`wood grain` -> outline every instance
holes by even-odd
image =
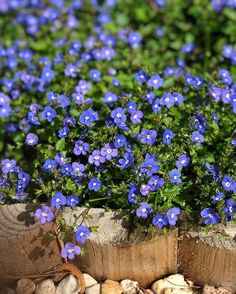
[[[22,275],[42,273],[50,270],[61,263],[60,252],[56,240],[52,240],[48,235],[49,232],[53,232],[53,224],[51,223],[42,226],[39,221],[35,221],[34,213],[39,206],[33,205],[18,204],[16,205],[4,205],[0,207],[0,273],[3,273],[11,275]]]

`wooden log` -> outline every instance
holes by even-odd
[[[86,254],[77,258],[75,262],[78,267],[83,271],[89,274],[99,281],[110,279],[116,281],[129,278],[138,281],[142,287],[148,287],[152,282],[166,275],[176,273],[177,265],[177,230],[172,230],[167,234],[161,235],[153,239],[139,241],[139,237],[135,242],[133,239],[129,242],[127,229],[122,220],[116,216],[111,212],[106,212],[102,209],[90,209],[91,219],[84,220],[84,224],[88,226],[97,225],[99,226],[98,232],[92,234],[84,246]],[[72,210],[68,208],[64,211],[63,215],[67,223],[74,225],[75,223],[80,224],[82,220],[81,214],[85,209]]]
[[[48,233],[53,231],[53,224],[49,223],[45,225],[40,225],[42,224],[34,219],[34,213],[39,206],[35,205],[16,204],[14,205],[4,205],[0,207],[0,274],[18,275],[39,274],[51,270],[57,265],[61,263],[60,252],[57,241],[49,237]],[[0,280],[0,284],[7,282]]]
[[[178,242],[178,272],[189,278],[197,285],[201,285],[208,284],[217,287],[223,287],[235,293],[236,293],[236,244],[235,240],[231,238],[227,239],[220,239],[219,236],[213,235],[206,236],[202,233],[201,235],[196,237],[192,236],[185,236]]]

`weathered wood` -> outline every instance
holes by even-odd
[[[52,240],[47,233],[53,232],[53,224],[49,223],[45,225],[41,225],[40,222],[35,220],[34,213],[39,206],[35,205],[15,204],[17,205],[4,205],[0,207],[0,273],[12,275],[22,275],[42,273],[51,270],[57,265],[61,263],[60,251],[56,240]],[[0,279],[0,284],[3,283]]]
[[[201,236],[201,238],[197,237],[190,237],[184,236],[182,240],[179,241],[178,246],[178,271],[192,280],[195,284],[200,285],[208,284],[217,287],[223,287],[235,293],[236,293],[236,242],[232,239],[220,241],[216,236],[205,237]]]
[[[177,265],[177,230],[171,230],[168,234],[162,235],[150,240],[139,242],[137,239],[135,243],[130,244],[128,240],[127,231],[121,219],[116,217],[112,212],[106,213],[101,209],[91,209],[90,212],[93,218],[84,221],[86,226],[99,225],[99,230],[91,236],[84,246],[86,252],[85,256],[79,256],[75,262],[81,270],[89,274],[99,281],[109,279],[117,281],[128,278],[138,281],[143,287],[147,287],[154,281],[164,276],[172,273],[176,273]],[[77,220],[77,224],[81,224],[81,213],[84,209],[80,209],[72,212],[69,208],[64,213],[63,217],[65,217],[67,223],[73,224]]]

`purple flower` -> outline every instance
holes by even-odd
[[[174,208],[168,210],[167,213],[167,217],[170,225],[175,226],[181,212],[180,208],[176,207],[172,207]]]
[[[139,110],[136,110],[132,112],[130,118],[130,119],[133,124],[137,124],[141,122],[141,118],[143,117],[143,112]]]
[[[50,207],[46,206],[44,206],[40,209],[37,209],[35,213],[35,217],[39,219],[40,219],[41,224],[45,224],[47,222],[52,222],[54,220],[54,216],[52,211]]]
[[[70,175],[71,174],[73,169],[72,170],[72,166],[68,163],[67,163],[63,165],[61,169],[61,173],[66,175]]]
[[[58,137],[60,138],[67,137],[70,132],[70,129],[69,128],[65,126],[65,127],[59,130],[58,133]]]
[[[148,83],[147,81],[149,87],[154,87],[152,88],[156,89],[160,88],[163,84],[163,79],[157,74],[153,74],[155,75],[152,75],[150,79],[148,81]]]
[[[50,123],[56,116],[56,111],[52,108],[50,106],[46,106],[43,111],[41,115],[42,119],[45,120],[49,121]]]
[[[76,177],[80,177],[83,176],[83,172],[85,171],[86,167],[82,164],[75,162],[73,162],[72,165],[72,175]]]
[[[181,52],[185,54],[187,54],[193,52],[193,51],[195,47],[196,46],[192,43],[186,43],[188,44],[184,44],[181,49]]]
[[[81,114],[79,120],[80,123],[87,126],[91,126],[92,123],[98,120],[98,116],[97,112],[96,112],[92,109],[87,109],[89,110],[84,110]]]
[[[79,93],[73,93],[72,96],[74,100],[75,103],[79,105],[85,104],[83,103],[85,102],[83,94]]]
[[[98,179],[94,177],[89,181],[88,185],[88,189],[91,191],[95,191],[97,192],[102,186],[102,182]]]
[[[173,170],[169,172],[169,175],[172,183],[174,184],[178,184],[182,183],[182,181],[180,177],[181,177],[181,172],[178,170]]]
[[[99,150],[94,150],[92,153],[92,155],[90,155],[88,161],[90,164],[94,164],[95,166],[99,166],[100,164],[105,162],[106,160],[106,158],[105,157],[101,155],[101,151]]]
[[[223,188],[227,191],[235,191],[236,187],[236,182],[229,176],[224,176],[222,182],[222,184]]]
[[[146,219],[153,211],[152,207],[146,202],[141,202],[140,206],[137,210],[136,208],[136,213],[137,217]]]
[[[181,169],[183,167],[187,167],[190,163],[191,160],[190,159],[187,155],[184,154],[179,156],[177,162],[176,160],[176,165],[178,169]]]
[[[115,138],[114,142],[114,146],[117,148],[119,148],[125,146],[127,142],[126,139],[127,138],[123,135],[119,135]]]
[[[6,105],[4,106],[0,106],[0,118],[2,118],[9,117],[11,113],[11,110],[10,106]]]
[[[15,171],[16,165],[16,161],[14,160],[8,159],[4,159],[1,161],[2,165],[2,173],[5,174],[11,173]]]
[[[174,134],[171,130],[168,129],[164,131],[163,138],[163,142],[164,144],[168,144],[168,146],[171,142],[171,139],[174,138],[175,135]]]
[[[82,94],[85,95],[92,87],[90,83],[84,80],[80,80],[78,84],[75,88],[77,92]]]
[[[138,136],[139,139],[141,139],[141,142],[148,145],[153,145],[157,136],[157,134],[155,130],[143,130]]]
[[[53,78],[55,74],[54,71],[49,67],[51,66],[46,66],[43,70],[41,74],[41,79],[44,81],[50,82]]]
[[[28,145],[33,146],[38,144],[38,138],[35,134],[31,133],[30,133],[26,136],[25,140]]]
[[[75,236],[77,242],[79,242],[83,244],[85,244],[86,240],[90,235],[90,230],[86,227],[82,225],[80,225],[77,229]]]
[[[67,259],[73,260],[75,257],[75,255],[79,255],[81,254],[81,250],[80,247],[69,242],[65,244],[64,248],[62,248],[61,252],[61,256],[64,258],[69,258]]]
[[[65,155],[60,153],[56,155],[55,158],[54,157],[56,163],[62,166],[66,164],[67,163],[67,159]]]
[[[46,171],[50,171],[57,168],[57,165],[55,161],[51,159],[47,159],[44,164],[43,167],[44,170]]]
[[[76,78],[76,77],[78,73],[78,67],[70,63],[68,64],[67,65],[64,71],[65,75],[69,77]]]
[[[204,142],[204,138],[202,134],[200,132],[196,131],[194,131],[191,138],[192,142],[196,143],[197,147],[198,146],[202,145],[200,144]]]
[[[115,123],[119,125],[120,124],[125,122],[126,120],[126,116],[123,108],[120,107],[115,109],[111,112],[111,117],[114,121]]]
[[[213,202],[213,203],[217,203],[216,204],[220,202],[220,200],[224,198],[226,196],[221,192],[217,191],[216,194],[217,195],[212,196],[211,199]]]
[[[57,192],[51,199],[51,206],[57,208],[55,209],[60,209],[60,207],[66,205],[67,199],[66,201],[66,197],[60,192]]]
[[[152,105],[152,109],[155,114],[156,114],[161,111],[160,100],[161,99],[157,98]]]
[[[140,188],[140,194],[143,196],[147,196],[151,191],[151,187],[149,185],[143,184],[142,184]]]
[[[101,150],[101,155],[105,157],[107,160],[111,160],[114,157],[118,156],[118,149],[115,149],[113,145],[112,147],[112,144],[108,144],[110,143],[106,144],[105,145]]]
[[[161,229],[165,226],[168,226],[169,222],[168,224],[168,220],[167,217],[160,213],[158,214],[153,218],[152,223],[152,224],[160,229]]]
[[[210,223],[215,224],[219,223],[220,219],[217,213],[211,208],[206,208],[201,211],[201,215],[205,220],[205,224],[209,225]]]
[[[75,146],[73,150],[74,154],[77,155],[85,155],[89,152],[90,148],[89,144],[82,141],[83,140],[79,140],[75,142]]]
[[[120,168],[123,169],[125,169],[131,166],[134,162],[134,157],[130,154],[132,153],[126,152],[123,157],[124,158],[119,159]]]
[[[147,83],[148,78],[147,73],[145,71],[142,70],[138,71],[135,75],[135,79],[141,84],[145,83],[146,81]]]
[[[138,189],[139,185],[130,185],[130,191],[129,189],[128,199],[130,203],[137,203],[137,196],[140,194]]]
[[[109,91],[107,92],[106,93],[104,97],[103,100],[106,104],[112,104],[117,101],[118,101],[118,97],[113,93]]]
[[[127,104],[126,108],[129,113],[132,114],[132,112],[134,112],[137,108],[137,104],[135,102],[131,101],[130,100]]]

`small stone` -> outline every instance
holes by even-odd
[[[19,294],[33,294],[36,288],[36,287],[35,283],[32,280],[24,278],[22,279],[17,282],[16,293]]]
[[[44,293],[51,294],[55,294],[56,292],[56,288],[53,281],[51,279],[47,279],[43,281],[38,284],[36,289],[35,294],[46,294]]]
[[[56,290],[56,294],[79,294],[81,287],[80,283],[78,279],[72,275],[68,275],[59,283]]]
[[[174,288],[165,288],[163,293],[164,294],[184,294],[189,293],[189,291],[184,289]]]
[[[192,294],[193,292],[193,291],[189,285],[185,281],[183,276],[179,274],[175,274],[163,279],[157,281],[152,284],[152,290],[157,294],[161,294],[166,293],[163,291],[171,289],[172,291],[168,293],[180,293]],[[174,289],[177,289],[179,292],[173,292],[173,288]],[[185,291],[184,292],[180,292],[181,291]]]
[[[122,286],[118,282],[110,280],[106,280],[102,285],[102,294],[122,294],[123,288],[122,290]]]
[[[94,284],[96,285],[91,286],[87,288],[86,287],[85,294],[100,294],[100,285],[98,284]]]
[[[121,281],[121,283],[120,283],[123,289],[123,294],[138,294],[140,293],[140,289],[139,284],[137,281],[134,281],[126,279],[126,280]]]
[[[220,287],[218,288],[217,289],[217,294],[232,294],[232,292],[228,290],[221,287]]]
[[[217,294],[215,287],[207,285],[205,285],[203,289],[203,294]]]
[[[85,286],[86,288],[96,284],[98,283],[93,277],[86,273],[83,274],[85,282]]]

